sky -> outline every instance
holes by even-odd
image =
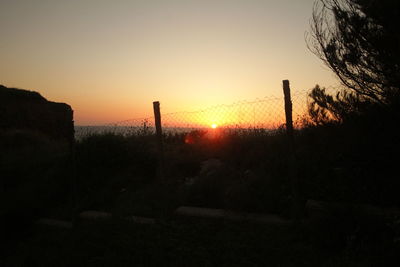
[[[305,35],[308,30],[314,0],[67,0],[0,0],[0,85],[38,91],[50,101],[69,103],[74,111],[74,120],[77,125],[94,125],[134,118],[148,117],[152,115],[152,101],[160,101],[162,112],[190,111],[216,105],[271,96],[282,96],[282,80],[289,79],[293,91],[310,89],[317,84],[324,86],[335,86],[338,82],[330,70],[314,55],[307,49]]]

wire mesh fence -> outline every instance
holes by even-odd
[[[253,101],[243,101],[227,105],[221,105],[210,107],[205,109],[192,112],[182,112],[162,114],[163,129],[186,129],[213,128],[218,127],[232,129],[262,129],[273,130],[282,126],[285,122],[285,112],[283,104],[283,97],[267,97],[262,99],[257,99]],[[297,92],[292,97],[294,115],[299,118],[306,114],[307,106],[306,92]]]
[[[163,113],[161,104],[161,111],[162,129],[164,133],[169,133],[173,132],[178,133],[202,129],[218,128],[235,130],[254,129],[263,129],[272,131],[282,128],[285,123],[285,119],[284,96],[279,97],[272,96],[250,101],[242,101],[230,104],[225,104],[214,106],[199,110],[193,111],[186,111],[171,113]],[[75,130],[75,135],[77,139],[96,133],[111,133],[127,135],[134,134],[150,134],[155,132],[154,115],[142,118],[136,118],[112,123],[101,126],[78,126]],[[304,119],[307,114],[308,100],[309,90],[293,91],[292,94],[293,116],[294,128],[302,128]]]

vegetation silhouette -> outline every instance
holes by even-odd
[[[400,31],[396,23],[396,19],[400,11],[400,5],[397,1],[387,0],[380,1],[368,0],[320,0],[315,3],[311,23],[311,34],[308,39],[309,48],[315,54],[333,71],[342,83],[359,101],[370,101],[376,103],[398,105],[399,100],[400,68],[399,64],[400,60]]]

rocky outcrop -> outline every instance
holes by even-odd
[[[13,88],[8,88],[4,86],[0,85],[0,130],[4,131],[11,130],[27,130],[41,133],[53,139],[73,142],[74,138],[74,134],[73,111],[70,106],[64,103],[56,103],[47,100],[37,92]]]

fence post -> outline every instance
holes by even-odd
[[[158,149],[158,165],[159,163],[158,170],[158,177],[163,179],[164,175],[164,153],[162,135],[161,115],[160,110],[160,102],[158,101],[154,101],[153,104],[154,116],[155,120],[156,132],[156,137]]]
[[[301,213],[300,204],[298,181],[296,170],[295,146],[294,137],[293,123],[292,114],[292,105],[290,89],[289,80],[283,80],[283,87],[285,107],[286,125],[286,130],[288,142],[288,172],[291,185],[291,189],[293,198],[292,209],[292,215],[295,220],[299,218]]]

